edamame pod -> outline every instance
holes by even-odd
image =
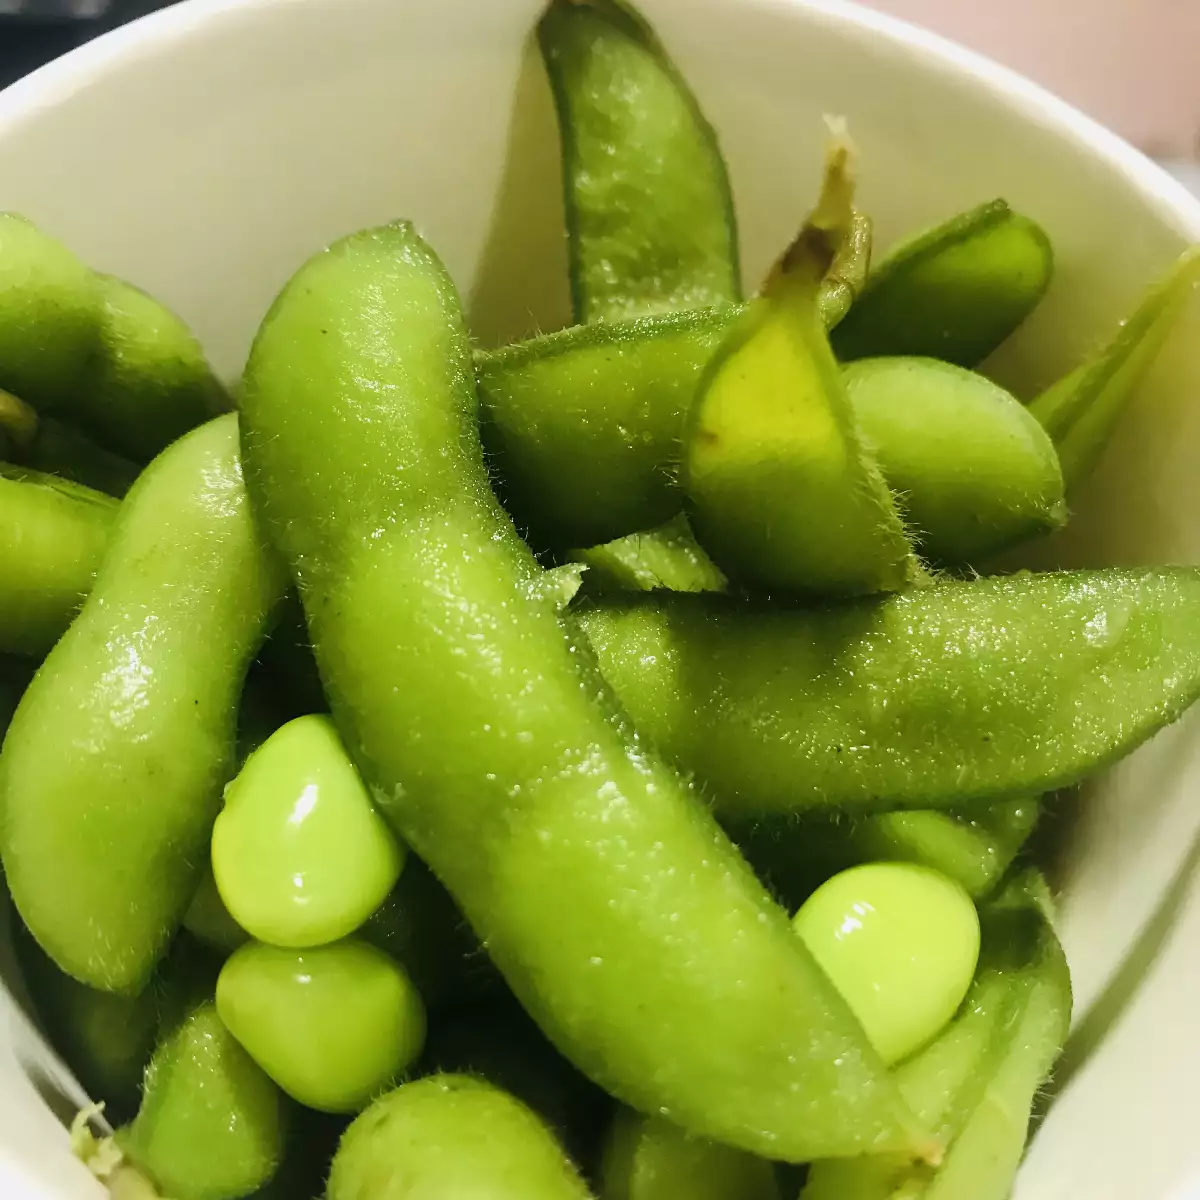
[[[617,0],[554,0],[538,25],[538,36],[557,108],[562,150],[573,306],[577,323],[624,317],[667,309],[694,308],[740,299],[737,231],[729,182],[716,138],[687,86],[642,18]]]
[[[41,411],[70,417],[109,450],[144,463],[181,434],[229,407],[228,397],[212,373],[194,336],[164,305],[126,282],[93,273],[68,250],[22,217],[0,213],[0,385]]]
[[[103,352],[82,382],[70,411],[78,423],[109,449],[136,462],[147,462],[179,436],[231,407],[228,397],[208,365],[199,342],[183,321],[156,299],[132,285],[114,277],[101,276]]]
[[[484,438],[502,481],[504,502],[520,522],[530,524],[540,538],[555,546],[591,546],[658,525],[678,514],[683,502],[676,469],[684,422],[703,368],[723,339],[740,309],[690,311],[573,328],[475,357],[476,373],[484,407]]]
[[[487,1082],[461,1075],[435,1075],[401,1086],[375,1102],[351,1124],[342,1139],[332,1165],[326,1195],[329,1200],[411,1200],[470,1196],[476,1200],[589,1200],[589,1192],[559,1146],[538,1118],[516,1099]]]
[[[41,945],[65,972],[101,990],[135,991],[144,984],[188,906],[199,879],[222,788],[233,767],[237,710],[243,679],[285,582],[280,564],[261,538],[243,486],[237,450],[237,418],[229,414],[176,442],[144,473],[122,506],[93,590],[78,618],[52,651],[22,700],[0,754],[0,850],[16,906]]]
[[[758,873],[770,883],[773,892],[797,907],[829,874],[860,863],[876,861],[909,862],[929,866],[954,879],[973,897],[980,898],[995,888],[1035,826],[1039,813],[1038,799],[1028,797],[955,811],[903,810],[871,814],[813,813],[799,820],[754,822],[748,829],[734,821],[730,832]]]
[[[655,529],[633,534],[590,549],[570,551],[568,558],[587,567],[583,582],[586,592],[669,590],[687,592],[725,591],[728,584],[726,577],[695,540],[685,517],[681,515]]]
[[[861,434],[820,317],[819,288],[851,219],[852,182],[849,145],[834,142],[819,204],[757,298],[727,336],[703,374],[684,435],[683,466],[689,517],[701,545],[733,579],[768,593],[852,595],[901,589],[917,579],[920,571],[891,494]]]
[[[684,502],[677,478],[677,462],[684,424],[701,372],[745,306],[677,312],[570,328],[475,357],[476,374],[484,405],[484,439],[502,482],[505,503],[518,519],[552,546],[596,546],[635,531],[650,529],[676,515]],[[832,323],[869,259],[869,220],[858,213],[820,289],[825,322]]]
[[[1153,570],[1103,570],[942,581],[904,595],[806,611],[739,606],[721,597],[657,593],[654,597],[599,600],[578,613],[604,672],[641,734],[704,782],[722,816],[778,814],[830,807],[852,809],[939,808],[1068,786],[1120,757],[1177,717],[1200,695],[1200,572],[1187,567]]]
[[[1186,251],[1165,276],[1151,288],[1111,342],[1092,359],[1051,386],[1030,404],[1030,411],[1055,441],[1068,489],[1083,484],[1096,465],[1132,395],[1152,363],[1190,297],[1200,286],[1200,246]]]
[[[246,1053],[222,1022],[211,999],[190,1008],[180,1021],[165,1030],[146,1073],[143,1099],[136,1117],[114,1137],[129,1162],[158,1186],[160,1194],[175,1200],[238,1200],[265,1184],[276,1173],[282,1158],[287,1120],[286,1102],[277,1087]]]
[[[518,997],[559,1048],[593,1079],[634,1106],[654,1109],[699,1134],[793,1160],[891,1145],[920,1151],[924,1146],[855,1021],[697,796],[632,738],[527,548],[491,494],[475,430],[476,397],[466,336],[454,288],[434,255],[406,224],[397,224],[347,238],[305,264],[275,303],[251,350],[242,399],[247,476],[297,579],[334,720],[385,816],[444,882]]]
[[[1032,1100],[1059,1054],[1069,1023],[1071,1004],[1070,981],[1060,947],[1039,906],[1040,877],[1033,871],[1012,881],[1001,895],[982,911],[983,952],[977,977],[958,1017],[932,1045],[897,1069],[896,1076],[909,1102],[939,1134],[948,1150],[938,1166],[914,1165],[891,1155],[814,1163],[800,1200],[999,1200],[1008,1198],[1026,1138]]]
[[[614,1121],[604,1155],[600,1193],[601,1200],[725,1200],[779,1200],[780,1194],[772,1165],[768,1161],[721,1144],[693,1138],[660,1117],[646,1116],[621,1108]]]
[[[6,564],[0,578],[0,652],[39,657],[47,653],[68,627],[92,587],[118,507],[115,500],[90,488],[22,467],[0,464],[0,559]]]
[[[835,353],[841,361],[883,355],[931,357],[966,367],[975,367],[1020,325],[1046,292],[1054,265],[1051,245],[1043,230],[1032,220],[1011,210],[1005,201],[998,199],[966,212],[901,243],[874,268],[849,313],[831,334]]]
[[[90,989],[59,970],[20,923],[14,921],[13,948],[36,1012],[48,1038],[92,1100],[104,1104],[105,1117],[114,1125],[129,1119],[137,1110],[143,1074],[154,1048],[159,1018],[159,999],[155,980],[132,997]]]
[[[39,409],[66,407],[77,394],[79,384],[101,352],[102,287],[99,278],[62,244],[16,213],[0,213],[0,386]]]
[[[1011,546],[1063,526],[1067,517],[1062,471],[1050,437],[1020,401],[985,377],[933,359],[873,358],[850,364],[842,374],[859,426],[875,452],[884,477],[900,498],[905,521],[921,555],[944,565],[978,563]]]

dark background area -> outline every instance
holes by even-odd
[[[37,67],[107,30],[166,5],[169,0],[115,0],[104,16],[91,20],[40,22],[30,18],[0,16],[0,89]]]

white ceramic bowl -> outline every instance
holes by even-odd
[[[448,263],[482,339],[495,340],[562,323],[566,301],[555,131],[545,84],[527,40],[541,0],[190,0],[77,51],[0,95],[0,207],[25,211],[100,268],[127,276],[171,302],[196,328],[222,371],[237,373],[258,320],[276,291],[304,257],[342,233],[400,215],[413,217]],[[719,132],[733,173],[748,281],[756,280],[814,196],[825,112],[845,113],[863,154],[863,203],[876,217],[881,241],[998,194],[1046,225],[1058,251],[1057,279],[1044,305],[994,365],[1002,378],[1024,392],[1060,372],[1111,330],[1145,283],[1200,233],[1200,205],[1132,149],[1026,81],[930,35],[836,0],[643,0]],[[1187,721],[1155,740],[1093,789],[1060,846],[1061,929],[1078,987],[1078,1027],[1059,1099],[1036,1140],[1019,1188],[1021,1200],[1179,1197],[1200,1168],[1195,1126],[1200,1030],[1190,1014],[1200,975],[1188,947],[1200,945],[1200,900],[1189,883],[1200,812],[1190,795],[1200,771],[1196,721]],[[1053,557],[1072,563],[1200,562],[1200,313],[1168,349]],[[67,1153],[65,1134],[40,1097],[71,1086],[0,993],[0,1196],[62,1198],[96,1191]]]

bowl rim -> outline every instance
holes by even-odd
[[[987,92],[1025,119],[1072,141],[1123,176],[1152,213],[1187,240],[1200,242],[1200,197],[1130,143],[1047,88],[978,51],[894,15],[867,8],[856,0],[709,0],[714,4],[744,4],[796,19],[819,22],[857,41],[877,39],[899,54],[908,54],[922,70],[953,78]],[[140,58],[161,54],[216,28],[232,30],[260,19],[268,12],[310,4],[314,0],[184,0],[102,33],[0,90],[0,139],[43,113],[76,100],[98,82]],[[0,1180],[30,1200],[66,1200],[46,1180],[23,1171],[21,1161],[10,1159],[0,1142]],[[1176,1200],[1200,1195],[1200,1177],[1180,1179]],[[437,0],[391,0],[414,7]],[[498,0],[476,0],[482,7]]]
[[[829,25],[860,35],[874,36],[917,57],[924,68],[964,79],[972,78],[1031,121],[1057,129],[1130,178],[1143,200],[1163,221],[1189,239],[1200,241],[1200,199],[1169,173],[1126,140],[1045,87],[976,50],[896,16],[867,8],[857,0],[724,0],[782,12],[807,13]],[[311,0],[185,0],[108,31],[44,65],[0,91],[0,137],[45,110],[66,103],[103,76],[142,54],[161,51],[216,23],[251,21],[265,11],[306,4]],[[398,0],[414,6],[427,0]]]

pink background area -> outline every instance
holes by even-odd
[[[872,6],[933,29],[1017,69],[1055,91],[1147,151],[1161,157],[1197,157],[1200,149],[1200,0],[866,0]]]

